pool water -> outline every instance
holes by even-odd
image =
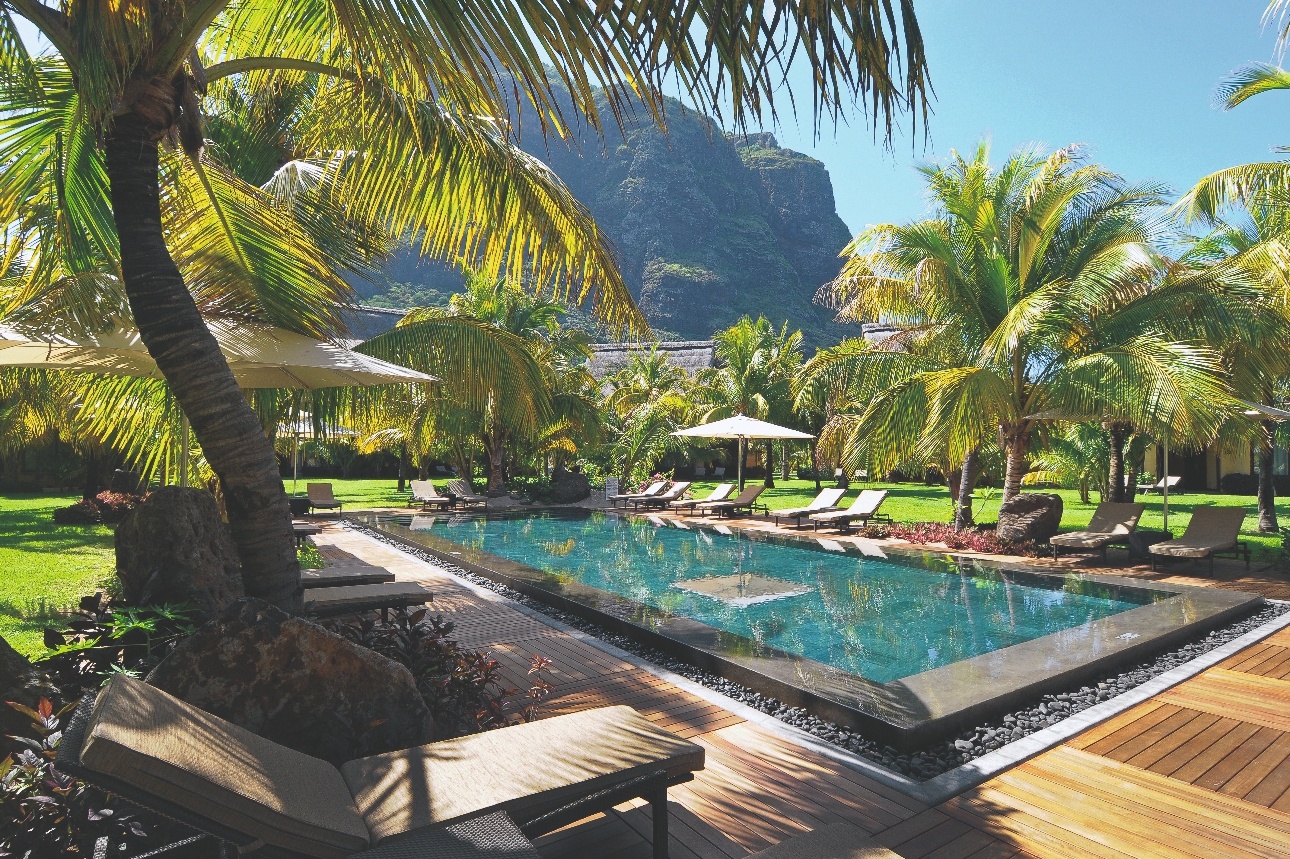
[[[1082,625],[1165,598],[1165,593],[1095,584],[1081,578],[1018,573],[963,563],[928,553],[890,553],[886,558],[831,551],[811,541],[794,544],[747,539],[699,528],[683,529],[655,521],[594,514],[582,518],[545,515],[482,519],[415,516],[409,527],[535,568],[561,581],[570,580],[635,601],[664,615],[681,615],[758,643],[809,658],[882,684]]]

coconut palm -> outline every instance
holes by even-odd
[[[10,238],[28,210],[58,208],[70,277],[99,271],[104,259],[117,260],[133,320],[180,403],[221,482],[249,593],[289,606],[297,601],[298,575],[286,501],[272,451],[206,327],[173,247],[174,237],[195,232],[234,251],[234,272],[277,275],[280,298],[326,274],[279,263],[296,260],[280,230],[248,230],[243,214],[257,194],[228,175],[204,149],[203,103],[214,83],[232,76],[294,83],[308,77],[317,91],[300,123],[299,146],[356,223],[419,238],[423,251],[444,258],[464,257],[492,274],[527,263],[539,282],[596,298],[603,317],[614,323],[638,322],[606,242],[587,213],[543,167],[511,145],[505,121],[515,96],[533,104],[543,128],[557,132],[582,117],[598,128],[597,94],[604,93],[616,120],[640,106],[651,119],[661,120],[663,78],[707,108],[727,106],[734,125],[775,117],[774,93],[789,58],[798,57],[810,67],[815,115],[837,118],[860,95],[889,134],[895,113],[909,107],[925,112],[925,63],[911,0],[786,4],[767,14],[761,4],[487,2],[469,5],[365,0],[131,0],[106,5],[95,0],[3,0],[0,4],[0,72],[3,76],[0,217]],[[56,60],[32,58],[13,22],[24,17],[51,44]],[[297,308],[325,334],[335,325],[334,303],[303,300]],[[65,69],[64,85],[55,91],[40,81],[44,65]],[[558,108],[557,87],[571,93],[574,117]],[[9,245],[8,259],[44,243]]]
[[[1161,230],[1159,188],[1129,186],[1096,165],[1083,164],[1078,149],[1064,149],[1045,156],[1034,150],[1019,150],[996,169],[989,164],[989,147],[982,143],[969,158],[955,153],[948,164],[923,167],[935,208],[932,218],[903,225],[883,224],[854,239],[842,273],[820,296],[840,309],[842,319],[879,319],[895,324],[901,332],[875,345],[856,340],[813,358],[809,372],[821,372],[841,361],[855,367],[853,410],[836,418],[828,433],[855,460],[867,455],[887,463],[940,456],[968,467],[978,452],[998,439],[1005,455],[1004,503],[1018,494],[1037,435],[1053,423],[1074,420],[1108,420],[1199,435],[1214,432],[1224,406],[1231,408],[1217,355],[1204,345],[1232,332],[1231,284],[1206,276],[1177,277],[1162,288],[1152,245]],[[1197,316],[1181,334],[1167,326]],[[970,494],[972,481],[964,479],[959,493]]]
[[[694,407],[691,396],[692,380],[686,371],[669,363],[667,355],[655,346],[648,351],[634,351],[625,366],[605,381],[609,389],[603,403],[606,422],[613,440],[610,446],[610,458],[617,466],[623,485],[632,485],[637,467],[649,467],[669,452],[683,449],[687,442],[671,434],[683,427]]]
[[[763,316],[755,321],[745,315],[733,326],[714,335],[714,354],[719,366],[700,371],[696,379],[698,386],[696,397],[707,406],[701,421],[706,423],[737,415],[742,415],[783,424],[794,420],[794,380],[802,362],[801,331],[788,332],[787,322],[777,332]],[[765,441],[766,486],[775,486],[772,469],[772,441]]]

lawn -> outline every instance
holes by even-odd
[[[0,635],[22,654],[32,656],[43,653],[42,631],[46,625],[59,622],[52,617],[75,606],[81,596],[105,589],[111,581],[115,563],[111,528],[100,525],[59,525],[52,521],[52,511],[80,500],[78,495],[2,495],[0,499],[0,603]]]

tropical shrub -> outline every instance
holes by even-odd
[[[92,524],[103,523],[114,524],[119,522],[143,500],[143,496],[106,490],[91,499],[83,499],[68,507],[55,510],[53,516],[55,522],[62,524]]]
[[[11,702],[7,705],[30,718],[30,731],[8,737],[21,749],[0,760],[0,855],[29,857],[90,856],[96,839],[106,836],[128,848],[144,846],[156,832],[158,826],[147,818],[117,805],[115,796],[61,772],[55,766],[58,746],[62,739],[62,720],[76,704],[69,704],[56,712],[48,699],[42,698],[35,709]]]
[[[1001,540],[993,530],[977,529],[956,530],[952,524],[922,522],[913,523],[871,524],[859,530],[859,535],[871,539],[895,538],[922,545],[943,544],[953,550],[962,550],[993,554],[1015,555],[1029,557],[1038,557],[1041,551],[1033,541],[1015,543]]]
[[[329,622],[324,625],[351,641],[403,664],[411,671],[421,695],[435,720],[438,738],[446,738],[537,719],[539,704],[553,688],[547,679],[548,660],[534,654],[529,673],[534,679],[526,692],[504,686],[501,675],[501,665],[485,653],[466,650],[450,637],[455,625],[439,616],[430,616],[425,608],[413,611],[401,610],[393,614],[387,623],[367,619],[354,623]]]
[[[142,675],[168,654],[178,642],[192,633],[196,627],[192,608],[181,605],[138,607],[113,605],[102,592],[80,599],[78,610],[65,629],[46,628],[43,641],[50,650],[38,663],[68,700],[74,700],[85,692],[98,687],[114,673],[123,671]]]

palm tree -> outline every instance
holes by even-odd
[[[610,457],[617,464],[623,485],[630,485],[637,466],[653,464],[669,451],[682,449],[686,443],[671,434],[683,426],[693,407],[691,396],[692,381],[686,371],[669,363],[667,355],[655,346],[648,351],[634,351],[625,366],[607,380],[608,390],[603,405],[611,434]]]
[[[1018,494],[1037,433],[1053,422],[1077,420],[1117,421],[1143,427],[1181,427],[1195,434],[1211,433],[1232,401],[1222,382],[1217,355],[1204,346],[1231,313],[1214,311],[1232,300],[1231,285],[1206,276],[1180,277],[1161,287],[1152,244],[1161,229],[1159,188],[1128,186],[1098,166],[1082,164],[1078,149],[1064,149],[1046,156],[1030,150],[1016,152],[997,169],[990,167],[988,146],[982,143],[969,159],[954,153],[948,165],[922,168],[937,210],[927,221],[874,227],[854,239],[841,275],[822,293],[848,320],[879,319],[898,325],[900,333],[876,345],[857,340],[813,358],[811,372],[821,372],[840,362],[852,364],[856,380],[852,412],[836,418],[830,432],[855,459],[867,454],[888,462],[940,455],[964,465],[959,497],[970,496],[977,454],[998,438],[1005,454],[1004,503]],[[1199,316],[1182,334],[1168,326]]]
[[[764,316],[754,320],[745,315],[734,325],[714,335],[714,356],[719,363],[718,367],[705,369],[698,374],[698,398],[708,406],[701,420],[705,423],[739,415],[780,423],[792,420],[794,400],[793,382],[802,362],[801,331],[789,332],[786,322],[777,333]],[[772,441],[766,440],[766,485],[773,488]]]
[[[637,108],[661,121],[663,77],[706,107],[727,105],[734,125],[776,116],[773,97],[787,58],[799,57],[810,66],[816,116],[838,117],[857,96],[864,96],[889,134],[895,114],[908,107],[926,113],[926,68],[911,0],[792,4],[765,15],[761,4],[658,3],[632,4],[525,2],[521,4],[278,0],[149,0],[105,5],[95,0],[0,0],[0,50],[6,130],[0,144],[4,176],[0,218],[9,233],[36,206],[58,208],[74,277],[114,259],[142,338],[177,398],[221,483],[248,593],[291,607],[298,603],[298,575],[286,501],[273,452],[211,336],[167,237],[202,227],[235,250],[242,274],[262,272],[290,253],[273,229],[259,242],[236,233],[237,198],[256,194],[221,171],[204,145],[203,102],[215,82],[238,75],[252,81],[309,79],[317,91],[300,123],[299,147],[357,223],[419,238],[423,251],[442,258],[464,257],[492,274],[525,262],[539,282],[596,298],[603,318],[622,324],[640,321],[617,273],[611,249],[588,214],[542,166],[512,145],[504,121],[514,95],[534,105],[544,130],[561,131],[568,121],[601,122],[595,98],[602,91],[616,120]],[[30,57],[14,24],[14,14],[28,20],[52,46],[56,61]],[[335,319],[324,304],[303,301],[302,313],[326,330]],[[61,90],[42,87],[41,74],[52,62],[66,72]],[[206,213],[190,222],[162,218],[174,199],[180,212]],[[564,116],[557,103],[556,88],[568,89],[576,116]]]

